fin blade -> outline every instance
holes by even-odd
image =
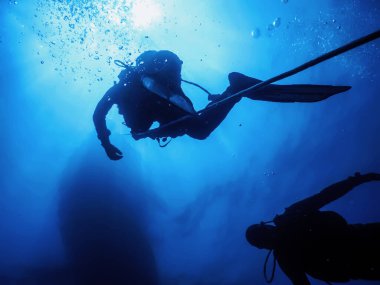
[[[343,86],[321,85],[296,84],[294,85],[270,85],[246,95],[249,99],[276,102],[316,102],[324,100],[332,96],[346,91],[350,89],[350,86]]]

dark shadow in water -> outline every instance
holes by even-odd
[[[133,167],[124,165],[114,167],[115,163],[104,163],[101,159],[97,160],[93,155],[101,150],[97,148],[83,157],[77,168],[65,177],[60,188],[61,195],[59,211],[60,226],[63,240],[70,266],[75,280],[75,284],[87,285],[149,284],[158,284],[155,260],[148,238],[143,228],[144,224],[143,218],[145,214],[141,204],[143,188]],[[116,174],[123,172],[122,181]]]
[[[0,285],[6,285],[155,285],[159,284],[155,258],[146,229],[148,224],[149,213],[154,209],[163,208],[159,201],[145,185],[137,169],[138,161],[130,150],[123,163],[116,163],[109,160],[95,143],[86,144],[84,148],[79,151],[70,162],[59,186],[58,211],[58,222],[64,247],[65,261],[62,265],[51,265],[39,262],[17,266],[13,268],[0,268]],[[42,232],[42,242],[44,241]]]

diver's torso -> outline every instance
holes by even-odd
[[[120,89],[115,103],[118,105],[120,115],[123,115],[125,123],[134,132],[140,132],[149,130],[149,129],[154,122],[158,122],[160,125],[176,119],[184,115],[185,113],[177,107],[171,104],[157,95],[147,90],[141,83],[138,77],[127,82],[121,80],[118,84]]]
[[[286,268],[296,268],[317,279],[339,282],[346,282],[352,279],[372,279],[379,278],[380,270],[380,247],[379,243],[380,233],[380,223],[370,228],[365,225],[349,225],[343,217],[333,212],[323,212],[317,211],[308,217],[284,228],[281,232],[281,243],[276,251],[276,255],[281,266]],[[376,231],[376,235],[372,234]]]

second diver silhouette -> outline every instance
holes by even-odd
[[[319,193],[296,203],[287,208],[284,213],[275,217],[273,221],[274,225],[269,225],[269,222],[251,225],[246,232],[246,238],[249,243],[257,248],[270,250],[264,268],[264,274],[266,274],[266,264],[272,250],[274,255],[274,268],[270,277],[265,276],[269,284],[273,279],[276,260],[283,271],[294,285],[310,285],[307,275],[326,282],[347,282],[352,279],[375,280],[380,280],[380,223],[356,224],[348,224],[344,218],[335,212],[331,211],[319,211],[320,208],[341,197],[360,184],[372,181],[380,181],[380,174],[372,173],[361,175],[357,172],[355,175],[326,188]]]
[[[265,81],[261,81],[236,72],[230,73],[229,78],[230,86],[220,95],[213,95],[208,92],[210,103],[202,110],[196,112],[191,101],[181,89],[181,74],[182,62],[178,56],[172,52],[167,50],[155,51],[146,51],[137,58],[135,66],[122,64],[125,68],[119,75],[120,81],[108,90],[97,105],[93,115],[93,119],[98,137],[108,156],[111,160],[117,160],[123,157],[122,152],[109,141],[111,132],[107,129],[105,117],[114,104],[118,106],[119,112],[124,118],[125,123],[131,130],[132,137],[137,140],[148,137],[154,139],[166,141],[168,137],[174,138],[186,134],[193,138],[202,140],[208,137],[222,122],[236,103],[243,97],[258,100],[276,102],[315,102],[323,100],[335,94],[346,91],[352,87],[346,86],[314,85],[303,84],[291,85],[275,85],[271,83],[290,76],[335,56],[380,37],[380,30],[323,55],[292,70]],[[150,129],[154,122],[159,122],[160,128]]]

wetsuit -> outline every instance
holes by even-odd
[[[294,285],[306,285],[310,284],[306,274],[321,280],[333,282],[346,282],[352,279],[380,280],[380,223],[358,224],[348,224],[343,217],[333,211],[319,211],[320,208],[341,197],[360,184],[373,180],[372,174],[358,175],[329,186],[317,194],[292,205],[281,215],[276,216],[274,220],[277,227],[279,237],[274,253],[279,265]]]
[[[101,141],[108,138],[111,132],[107,129],[105,119],[107,114],[113,105],[117,105],[119,112],[123,117],[126,125],[130,128],[132,133],[144,131],[148,130],[155,121],[163,124],[175,119],[186,114],[183,110],[171,104],[166,100],[158,96],[145,88],[140,80],[140,76],[137,74],[129,74],[127,78],[122,78],[119,83],[110,88],[99,102],[95,110],[93,118],[98,137]],[[182,89],[177,90],[185,97]],[[191,101],[187,99],[191,103]]]
[[[182,61],[174,54],[168,51],[161,51],[155,52],[149,51],[148,54],[153,53],[152,57],[143,56],[142,63],[136,67],[130,67],[120,73],[119,77],[120,81],[108,90],[98,103],[93,114],[93,119],[97,135],[108,155],[112,159],[121,159],[121,151],[110,143],[109,137],[111,133],[108,129],[106,123],[106,116],[114,104],[117,105],[120,113],[123,117],[126,125],[131,129],[132,136],[137,139],[135,134],[148,131],[154,122],[158,122],[160,126],[166,124],[184,116],[190,115],[191,119],[166,130],[160,134],[160,137],[173,137],[181,136],[185,134],[197,139],[205,139],[221,123],[233,106],[241,98],[238,98],[216,109],[201,115],[195,115],[195,111],[191,101],[184,93],[181,87],[181,69]],[[161,69],[157,67],[161,61],[165,63],[161,65]]]
[[[148,51],[139,56],[135,67],[130,67],[123,71],[119,77],[121,81],[109,89],[97,105],[93,115],[93,119],[98,136],[110,159],[121,159],[121,151],[111,144],[109,140],[110,132],[107,128],[105,119],[108,112],[115,103],[119,107],[119,112],[124,118],[125,123],[131,130],[131,134],[135,140],[148,137],[153,139],[167,137],[175,138],[186,134],[193,138],[202,140],[207,138],[222,122],[236,103],[240,100],[241,96],[231,98],[226,102],[219,104],[214,108],[210,108],[215,103],[262,81],[235,72],[229,74],[230,86],[219,96],[215,96],[202,112],[195,112],[192,102],[184,93],[181,87],[181,71],[182,61],[173,52],[165,51]],[[313,85],[277,85],[271,84],[260,90],[249,92],[243,96],[251,99],[276,102],[315,102],[323,100],[335,94],[348,90],[351,87],[345,86]],[[158,122],[161,128],[149,130],[154,122]],[[168,126],[167,123],[177,122]],[[176,121],[185,117],[187,119]]]

